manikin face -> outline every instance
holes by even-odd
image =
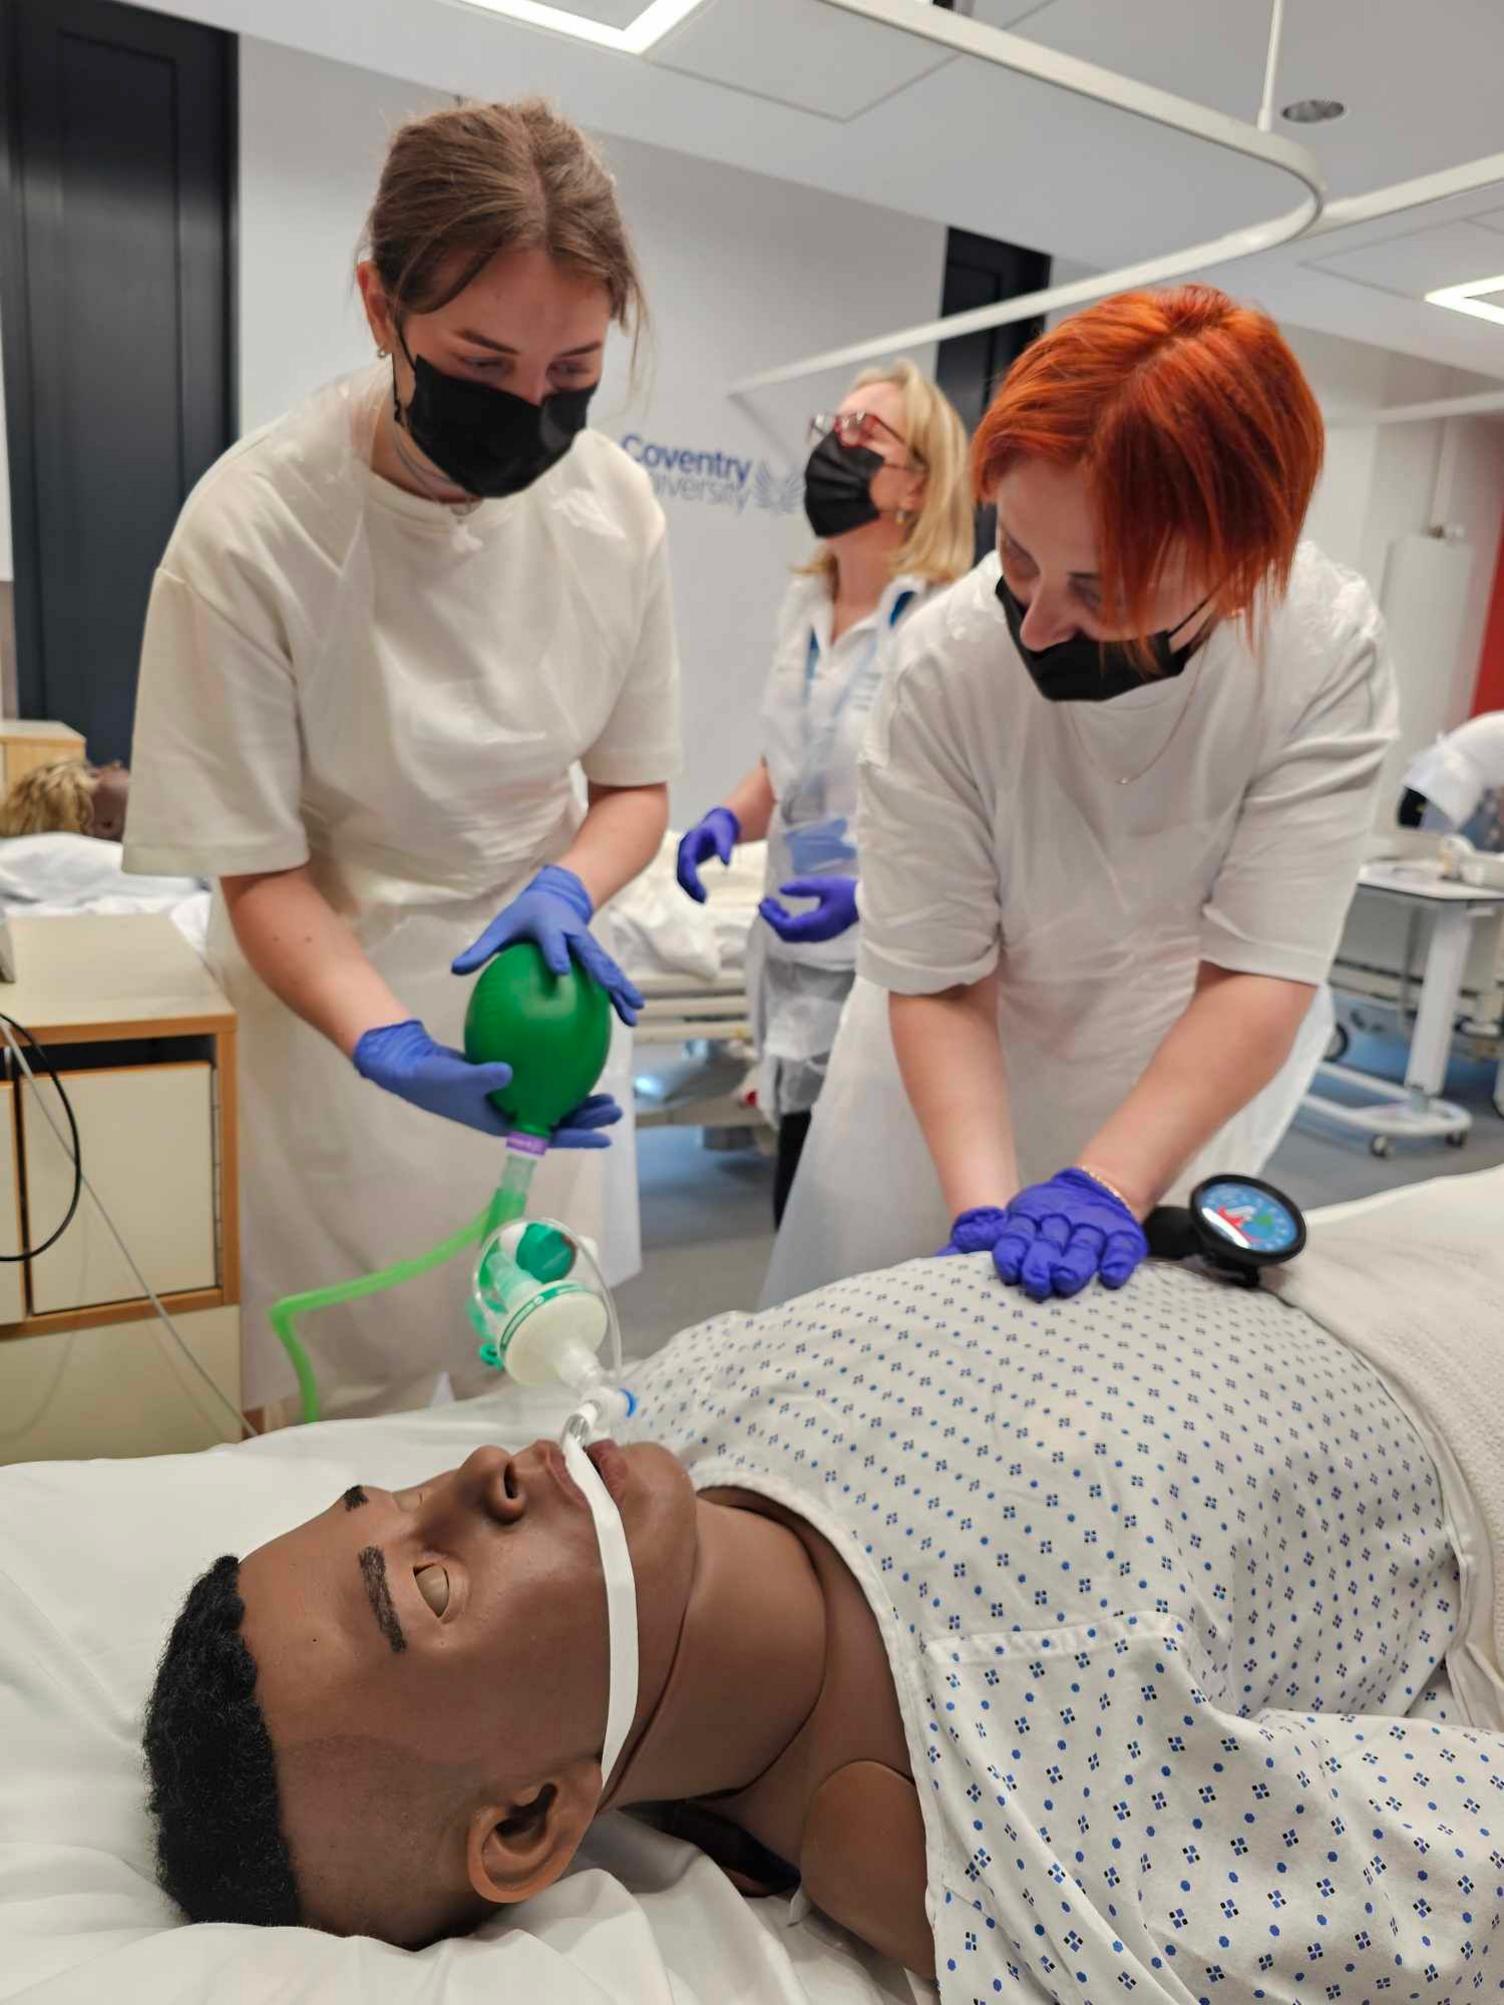
[[[96,777],[92,798],[90,832],[95,838],[119,842],[123,841],[130,775],[124,765],[114,762],[100,770]]]
[[[282,1815],[308,1920],[337,1929],[348,1927],[346,1868],[373,1834],[353,1827],[366,1749],[393,1778],[399,1800],[428,1805],[437,1827],[427,1835],[423,1870],[457,1902],[522,1900],[562,1872],[597,1808],[608,1685],[608,1647],[602,1567],[590,1511],[555,1442],[540,1440],[520,1454],[479,1448],[458,1467],[401,1492],[358,1485],[317,1516],[247,1556],[240,1568],[244,1636],[258,1667],[256,1690],[277,1757]],[[666,1449],[606,1444],[590,1453],[620,1512],[634,1565],[644,1682],[672,1662],[695,1567],[696,1511],[688,1475]],[[407,1796],[404,1765],[427,1782]]]

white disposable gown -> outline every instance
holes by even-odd
[[[376,368],[328,390],[230,450],[187,503],[154,584],[144,643],[126,850],[128,868],[224,876],[308,866],[403,1005],[441,1042],[458,1046],[471,982],[450,975],[450,961],[542,865],[561,856],[581,818],[584,779],[621,786],[663,782],[678,765],[677,672],[662,517],[645,476],[606,438],[585,431],[558,465],[525,492],[462,512],[400,491],[370,470],[371,441],[390,373]],[[347,1058],[273,997],[245,962],[217,898],[208,958],[239,1015],[245,1401],[256,1406],[293,1389],[265,1311],[281,1295],[358,1275],[435,1244],[482,1207],[503,1166],[502,1143],[414,1108],[359,1078]],[[310,1316],[305,1332],[328,1411],[376,1410],[419,1402],[442,1369],[462,1388],[481,1375],[463,1308],[468,1279],[464,1260],[394,1292]],[[634,1271],[638,1253],[633,1137],[625,1124],[608,1152],[554,1152],[539,1171],[533,1205],[599,1238],[613,1279]],[[630,1039],[619,1035],[604,1083],[630,1108]]]
[[[1182,674],[1102,703],[1051,703],[1032,684],[995,599],[995,555],[907,622],[861,761],[862,944],[859,970],[773,1257],[764,1300],[777,1303],[831,1280],[938,1249],[951,1227],[933,1166],[898,1073],[888,1027],[889,994],[930,995],[1000,972],[999,1020],[1021,1176],[1035,1182],[1070,1164],[1133,1086],[1190,1000],[1199,963],[1312,984],[1317,993],[1285,1068],[1183,1171],[1172,1199],[1213,1168],[1256,1172],[1287,1126],[1329,1035],[1332,1008],[1324,984],[1374,817],[1376,782],[1395,729],[1395,698],[1380,616],[1365,582],[1303,543],[1285,600],[1268,611],[1252,649],[1237,625],[1220,625]]]

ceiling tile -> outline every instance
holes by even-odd
[[[1434,225],[1307,261],[1313,269],[1408,298],[1423,298],[1431,290],[1493,275],[1504,263],[1498,231],[1470,219]]]
[[[916,80],[942,67],[949,58],[936,45],[829,7],[812,8],[803,0],[712,0],[654,48],[649,57],[655,64],[840,121],[853,119]]]

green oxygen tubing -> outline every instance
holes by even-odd
[[[553,975],[535,944],[524,940],[504,949],[482,970],[472,990],[464,1026],[464,1053],[473,1062],[503,1061],[514,1068],[511,1084],[489,1097],[511,1124],[503,1174],[488,1204],[465,1226],[429,1250],[362,1277],[286,1296],[269,1309],[269,1321],[297,1373],[303,1422],[321,1417],[316,1374],[294,1325],[310,1312],[383,1292],[442,1265],[525,1213],[534,1173],[556,1125],[591,1093],[604,1070],[611,1039],[610,1001],[604,989],[574,963],[564,976]]]

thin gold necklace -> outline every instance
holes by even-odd
[[[1074,713],[1075,705],[1067,705],[1071,726],[1088,761],[1102,777],[1112,780],[1118,787],[1126,787],[1145,777],[1165,755],[1174,741],[1191,706],[1199,679],[1207,641],[1203,641],[1182,706],[1168,735],[1148,763],[1135,772],[1125,775],[1113,774],[1097,759]]]

